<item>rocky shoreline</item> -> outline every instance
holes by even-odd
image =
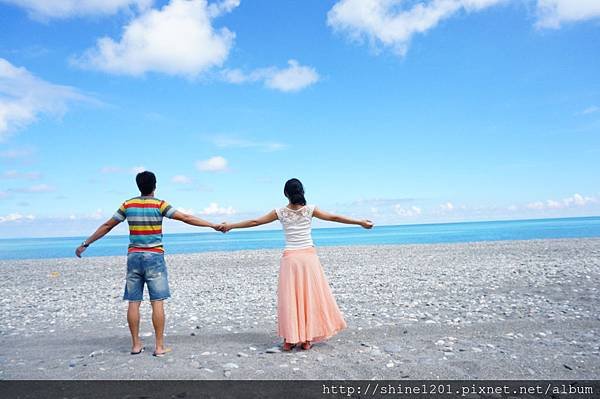
[[[276,287],[280,250],[265,250],[167,255],[172,297],[167,303],[167,342],[174,352],[163,358],[153,358],[149,304],[142,304],[142,334],[148,350],[139,356],[129,356],[129,338],[125,315],[126,303],[121,300],[124,282],[125,257],[0,261],[3,277],[0,282],[0,379],[432,379],[598,379],[600,367],[600,239],[563,239],[454,244],[336,247],[318,248],[323,267],[350,328],[309,351],[280,352],[276,328]]]

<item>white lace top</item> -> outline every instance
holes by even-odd
[[[297,210],[292,210],[286,206],[275,210],[284,230],[286,243],[285,249],[297,249],[310,247],[314,246],[311,233],[311,222],[315,205],[307,205]]]

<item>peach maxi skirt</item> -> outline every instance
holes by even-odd
[[[315,248],[310,248],[284,251],[281,261],[278,288],[278,335],[290,343],[326,340],[347,326],[333,296],[324,273]]]

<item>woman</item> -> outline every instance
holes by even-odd
[[[230,224],[224,223],[223,232],[238,228],[245,228],[258,226],[279,220],[283,226],[286,243],[280,266],[277,309],[278,315],[278,335],[284,339],[283,350],[289,351],[298,344],[305,350],[310,349],[312,342],[328,338],[345,328],[346,324],[332,294],[316,252],[311,235],[311,221],[313,216],[323,220],[358,225],[370,230],[374,225],[370,220],[357,220],[327,213],[312,205],[307,205],[302,184],[298,179],[290,179],[285,183],[284,194],[290,202],[286,206],[272,211],[257,219]]]

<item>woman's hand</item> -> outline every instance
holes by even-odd
[[[221,226],[221,231],[224,233],[226,233],[232,229],[231,224],[229,224],[226,222],[222,222],[220,226]]]
[[[224,225],[222,224],[212,224],[211,227],[216,231],[217,231],[225,233],[225,231],[223,231],[224,227]]]
[[[368,220],[362,220],[360,224],[361,226],[362,227],[366,229],[372,229],[374,225],[374,223],[372,221]]]

